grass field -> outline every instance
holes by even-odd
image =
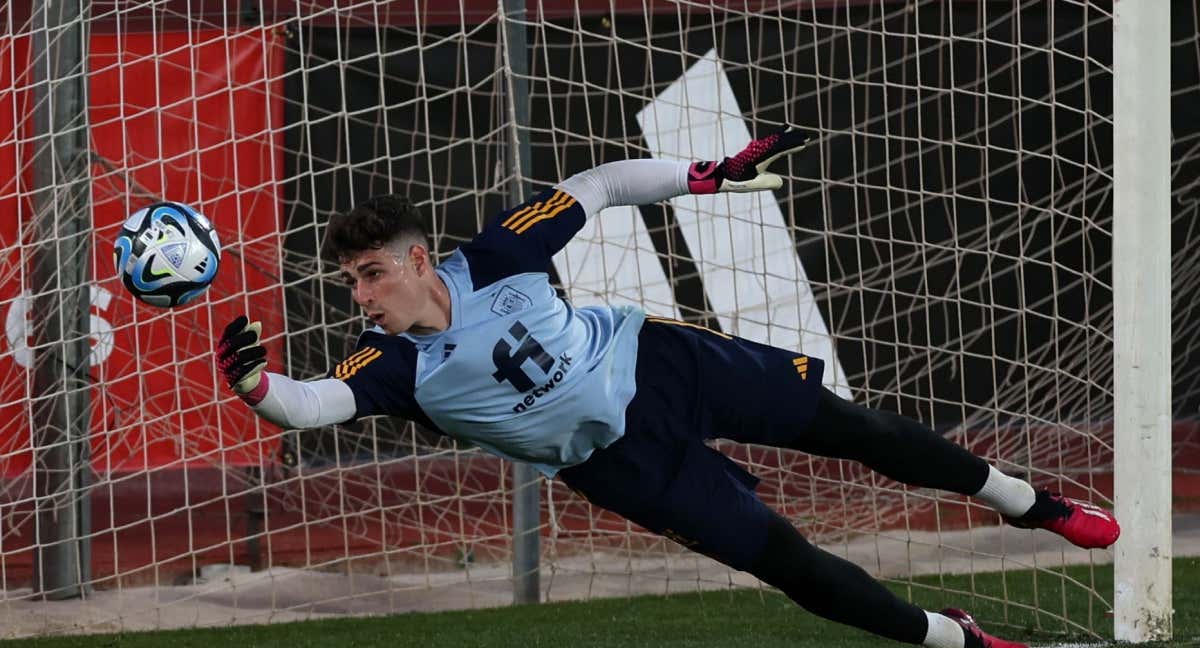
[[[778,595],[750,589],[657,597],[644,597],[467,611],[329,620],[261,626],[112,635],[75,636],[0,642],[0,648],[19,645],[46,648],[238,647],[325,648],[381,646],[390,648],[443,646],[530,647],[558,648],[576,646],[614,648],[658,646],[706,648],[744,646],[759,648],[863,648],[896,644],[813,617]],[[969,609],[998,635],[1038,645],[1060,645],[1074,642],[1104,646],[1096,637],[1067,630],[1051,614],[1085,621],[1089,612],[1106,634],[1111,634],[1111,621],[1098,600],[1069,587],[1064,597],[1061,575],[1010,572],[943,579],[945,586],[973,590],[983,596],[956,595],[952,597],[917,585],[896,587],[926,608],[940,608],[951,604]],[[1176,559],[1174,573],[1175,641],[1154,646],[1200,646],[1200,558]],[[1111,592],[1111,568],[1071,568],[1064,576],[1089,583],[1102,592]],[[1046,615],[986,600],[1007,590],[1008,600],[1032,604],[1036,598]],[[934,585],[940,581],[926,579],[919,583]]]

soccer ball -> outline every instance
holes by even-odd
[[[220,259],[220,248],[217,234],[207,219],[189,206],[174,202],[158,202],[136,211],[124,223],[114,245],[114,263],[126,289],[141,301],[160,307],[182,306],[200,295],[215,277]]]

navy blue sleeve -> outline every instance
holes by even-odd
[[[586,219],[583,207],[569,194],[553,188],[545,190],[519,206],[506,210],[491,222],[471,241],[459,248],[467,258],[474,287],[479,289],[506,277],[527,272],[546,272],[553,256],[582,228]]]
[[[361,335],[355,352],[337,365],[329,372],[328,377],[339,379],[350,387],[354,395],[356,406],[355,419],[376,415],[387,415],[401,417],[415,422],[431,430],[440,431],[418,405],[415,398],[415,387],[416,349],[411,342],[403,338],[371,332],[366,332]]]

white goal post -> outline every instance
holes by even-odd
[[[1115,2],[1113,19],[1114,155],[1113,181],[1114,375],[1114,481],[1115,511],[1123,526],[1123,537],[1115,547],[1114,638],[1132,642],[1160,641],[1172,638],[1172,416],[1171,257],[1160,252],[1171,248],[1171,46],[1162,35],[1171,33],[1171,4]]]
[[[1172,485],[1200,486],[1200,323],[1190,309],[1200,301],[1200,116],[1200,37],[1195,3],[1047,0],[1042,2],[582,0],[401,2],[394,0],[41,0],[0,6],[0,422],[0,637],[248,623],[761,585],[585,502],[556,481],[527,482],[520,469],[403,420],[380,418],[314,430],[280,430],[255,418],[222,384],[213,365],[214,339],[236,313],[261,318],[272,370],[317,379],[350,353],[364,320],[318,253],[327,217],[377,193],[406,193],[420,206],[442,258],[520,194],[608,160],[716,158],[787,122],[813,131],[813,146],[779,165],[786,184],[773,194],[679,198],[666,204],[605,210],[567,245],[547,271],[574,304],[624,304],[826,359],[826,385],[848,399],[911,416],[1031,483],[1116,508],[1125,533],[1114,551],[1080,552],[1048,534],[1005,527],[993,512],[958,496],[902,486],[856,464],[717,440],[717,447],[763,479],[757,493],[817,543],[918,596],[932,593],[982,610],[982,621],[1057,637],[1159,639],[1171,636],[1171,539]],[[123,288],[109,256],[122,218],[157,198],[190,203],[213,222],[225,252],[213,287],[192,305],[167,311],[137,303]]]

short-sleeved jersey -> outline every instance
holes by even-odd
[[[624,434],[624,412],[634,393],[638,333],[645,315],[631,307],[573,307],[558,297],[546,274],[552,257],[582,226],[586,215],[575,199],[561,190],[549,190],[503,213],[435,269],[450,291],[451,326],[435,335],[386,335],[376,328],[361,335],[357,350],[329,374],[346,382],[355,394],[357,417],[385,414],[405,417],[504,457],[529,462],[548,475],[586,460],[596,448],[606,447]]]

